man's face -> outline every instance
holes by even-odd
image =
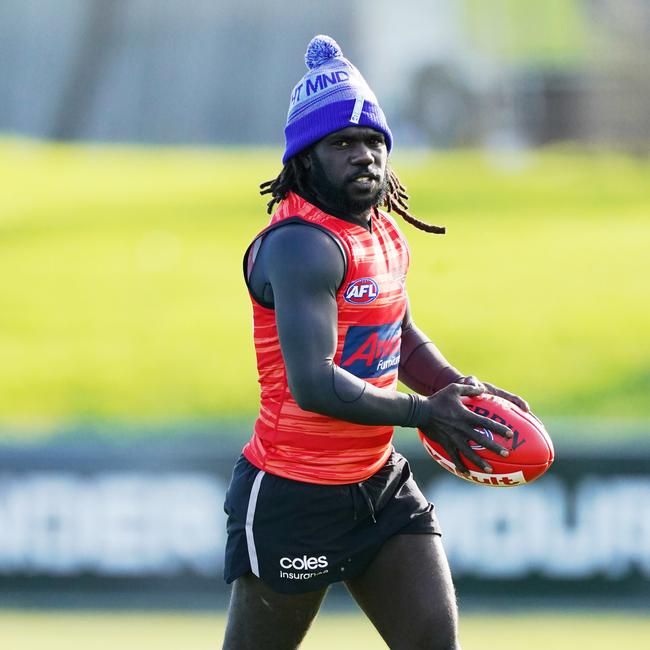
[[[380,131],[367,127],[352,126],[335,132],[320,140],[302,160],[308,170],[311,187],[326,210],[351,216],[366,216],[372,207],[382,204],[387,187],[386,173],[387,151],[384,135]]]

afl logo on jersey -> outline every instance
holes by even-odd
[[[344,298],[348,303],[355,304],[367,304],[373,302],[377,297],[379,293],[379,287],[375,280],[371,278],[360,278],[350,283],[347,287],[344,293]]]

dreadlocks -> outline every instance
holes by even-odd
[[[274,179],[260,184],[260,195],[271,194],[272,198],[267,204],[267,212],[271,214],[273,207],[286,197],[289,191],[294,191],[302,195],[310,195],[310,190],[305,168],[299,163],[298,156],[289,159],[278,176]],[[398,214],[406,221],[415,227],[426,232],[444,235],[446,228],[424,222],[409,213],[407,201],[409,197],[394,171],[387,167],[387,190],[384,200],[384,206],[388,212],[394,212]]]

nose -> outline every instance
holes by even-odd
[[[368,165],[374,163],[374,157],[372,151],[366,144],[362,142],[358,142],[354,148],[351,157],[350,162],[355,165]]]

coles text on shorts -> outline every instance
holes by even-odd
[[[323,555],[317,557],[304,555],[296,558],[284,557],[280,558],[280,577],[293,580],[305,580],[328,572],[328,564],[327,557]],[[295,572],[291,571],[285,571],[292,568]]]

